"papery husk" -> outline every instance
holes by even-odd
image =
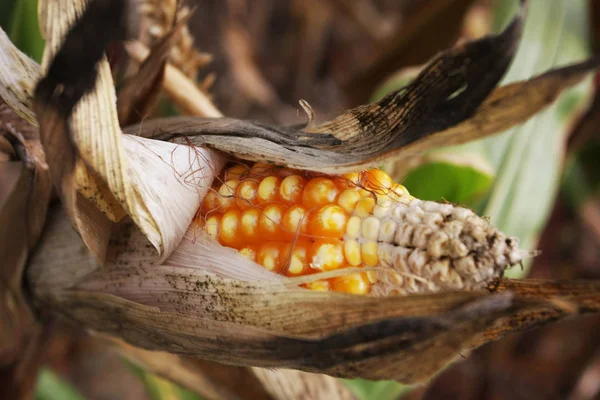
[[[93,183],[96,174],[109,190],[88,194],[86,198],[93,199],[96,206],[104,206],[104,212],[113,220],[117,220],[123,215],[114,207],[108,207],[104,198],[113,196],[144,233],[160,254],[170,254],[177,245],[191,221],[198,205],[210,181],[196,189],[195,184],[183,185],[178,167],[168,165],[186,162],[188,171],[193,171],[190,159],[195,159],[189,152],[167,154],[171,148],[160,154],[145,153],[147,164],[164,170],[160,184],[149,184],[153,171],[139,169],[139,162],[130,159],[119,124],[115,106],[116,98],[110,67],[105,57],[97,65],[97,83],[93,91],[84,97],[75,109],[70,127],[79,155],[84,162],[76,164],[78,169],[86,167],[95,173],[77,179]],[[70,26],[85,8],[85,1],[65,1],[40,1],[40,12],[41,26],[51,28],[41,30],[47,41],[43,66],[47,67]],[[156,191],[160,186],[168,188],[179,207],[173,207],[174,202],[164,203]],[[190,176],[193,180],[202,175],[202,171],[195,171]],[[215,161],[211,166],[217,170],[220,164]],[[87,174],[79,170],[77,176]],[[165,147],[159,144],[153,150]],[[140,149],[146,145],[140,144]]]
[[[480,344],[485,331],[496,332],[499,323],[510,332],[533,322],[537,324],[578,312],[599,310],[599,284],[591,283],[577,291],[563,291],[566,295],[562,303],[544,300],[537,296],[526,298],[511,293],[493,294],[486,292],[450,292],[426,295],[377,298],[334,293],[318,293],[290,287],[281,281],[240,281],[207,274],[202,259],[204,253],[196,254],[198,265],[172,266],[168,260],[161,264],[155,252],[125,227],[113,258],[101,269],[84,254],[76,251],[77,241],[64,213],[55,210],[44,239],[28,271],[28,278],[39,305],[52,310],[87,327],[121,337],[137,346],[193,356],[228,364],[276,368],[290,368],[339,376],[373,379],[394,379],[407,383],[423,382],[476,343]]]

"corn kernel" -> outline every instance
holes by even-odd
[[[347,223],[346,230],[346,235],[351,238],[358,238],[359,235],[361,231],[361,227],[362,221],[358,216],[351,216],[348,221]]]
[[[291,239],[299,235],[306,235],[308,232],[308,214],[304,208],[298,205],[293,205],[286,210],[283,216],[281,221],[281,225],[283,230],[283,234],[289,239]]]
[[[249,259],[252,261],[256,261],[256,259],[258,251],[258,247],[256,246],[251,245],[247,245],[239,249],[240,254]]]
[[[323,236],[328,237],[341,238],[345,231],[348,217],[344,210],[340,206],[333,204],[328,204],[319,209],[317,212],[311,215],[309,225],[310,233],[315,236]]]
[[[236,198],[236,204],[239,208],[243,210],[254,207],[258,205],[257,194],[258,196],[258,183],[253,180],[244,180],[237,186],[235,194]]]
[[[386,193],[393,184],[391,177],[386,173],[379,169],[372,169],[363,173],[361,179],[362,186],[366,189],[375,193]]]
[[[222,184],[218,192],[220,196],[220,211],[224,212],[236,206],[235,192],[239,183],[239,180],[229,180]]]
[[[362,244],[361,249],[361,254],[363,262],[367,266],[377,266],[379,262],[378,251],[378,244],[373,241],[369,241],[371,242],[366,242]]]
[[[277,240],[282,238],[281,221],[284,213],[282,204],[270,204],[264,208],[259,217],[259,234],[262,235],[263,239],[270,240]]]
[[[230,210],[223,215],[221,219],[221,228],[218,236],[220,241],[225,245],[231,247],[237,248],[243,246],[243,239],[241,233],[241,211],[237,210]]]
[[[379,234],[381,223],[379,219],[373,216],[369,216],[362,221],[362,228],[361,232],[364,239],[372,241],[377,241]]]
[[[353,212],[358,202],[361,198],[360,194],[354,189],[345,189],[339,196],[337,201],[338,205],[344,209],[349,214]]]
[[[361,247],[357,240],[344,240],[344,251],[345,257],[349,265],[354,266],[359,266],[362,262],[361,251]]]
[[[250,169],[247,165],[243,164],[237,164],[227,169],[224,176],[225,180],[240,180],[248,174]]]
[[[216,239],[219,235],[221,216],[221,214],[211,214],[206,220],[204,227],[205,231],[211,236]]]
[[[262,265],[268,270],[274,272],[280,272],[282,265],[282,260],[281,253],[283,248],[285,244],[280,242],[266,242],[261,245],[258,252],[257,257],[257,262]]]
[[[376,202],[374,198],[370,197],[364,197],[359,200],[355,208],[354,214],[361,218],[365,218],[369,216],[372,212],[375,206]]]
[[[279,196],[284,202],[292,204],[294,203],[298,203],[302,197],[302,193],[307,180],[298,175],[291,175],[283,179],[280,186],[279,191]]]
[[[309,210],[329,204],[334,202],[339,194],[339,190],[332,180],[322,177],[311,179],[306,185],[302,195],[302,200],[305,207]]]
[[[260,210],[256,209],[249,209],[244,211],[241,217],[241,225],[240,230],[244,240],[250,243],[254,243],[258,241],[259,235],[259,224]]]
[[[284,258],[284,265],[287,264],[287,269],[284,269],[285,274],[289,276],[297,276],[305,274],[310,270],[309,260],[310,242],[305,240],[298,240],[294,243],[290,243],[285,246],[282,254]]]
[[[311,247],[311,260],[310,264],[312,268],[323,271],[334,270],[343,267],[345,263],[344,248],[342,241],[337,239],[319,239],[314,242]]]
[[[361,273],[354,273],[342,276],[331,279],[331,286],[333,290],[338,291],[354,294],[360,295],[364,295],[369,293],[370,286],[367,278],[365,274]]]
[[[258,193],[257,197],[259,204],[267,204],[278,200],[278,196],[281,179],[276,176],[268,176],[262,180],[258,186]]]

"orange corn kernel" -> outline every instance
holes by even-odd
[[[329,204],[322,207],[311,216],[309,228],[311,234],[317,237],[321,236],[337,238],[342,238],[346,228],[346,224],[348,220],[348,215],[340,206],[333,204]]]
[[[235,200],[238,207],[243,210],[248,209],[254,207],[258,205],[258,184],[255,180],[248,179],[241,182],[237,186],[235,194],[236,199]]]
[[[261,180],[258,186],[258,192],[257,197],[259,204],[266,204],[277,201],[280,198],[278,197],[281,180],[278,176],[269,176]]]
[[[286,243],[280,242],[265,242],[260,246],[256,257],[256,261],[263,266],[268,270],[274,272],[280,272],[283,266],[283,262],[282,251]]]
[[[370,283],[365,273],[354,273],[330,279],[330,285],[332,290],[354,294],[364,295],[369,293],[370,289]]]
[[[403,185],[395,184],[383,170],[374,169],[338,176],[327,176],[257,163],[251,167],[241,164],[237,164],[227,169],[222,178],[208,193],[200,209],[198,219],[203,230],[226,246],[238,249],[243,255],[273,272],[292,277],[349,267],[377,266],[390,255],[381,253],[387,246],[380,246],[381,241],[393,237],[396,227],[392,219],[384,219],[394,201],[411,198]],[[330,290],[358,294],[368,294],[374,281],[367,272],[350,274],[330,279],[322,279],[302,286],[313,290]]]
[[[305,207],[310,210],[310,209],[326,205],[335,202],[336,199],[340,191],[333,181],[327,178],[319,177],[310,180],[305,187],[302,196],[302,201]]]
[[[263,209],[259,218],[259,234],[261,235],[263,240],[282,240],[283,230],[281,224],[284,212],[284,207],[279,204],[270,204]]]
[[[338,239],[319,239],[312,243],[310,251],[310,264],[312,268],[321,271],[327,271],[337,269],[342,267],[347,264],[344,253],[344,245],[342,241]]]

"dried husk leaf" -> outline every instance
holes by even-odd
[[[284,400],[289,399],[309,400],[313,399],[322,398],[340,400],[351,400],[356,398],[352,392],[341,382],[329,376],[312,374],[300,371],[290,370],[271,370],[259,368],[252,368],[253,373],[260,379],[267,391],[276,399]]]
[[[156,105],[164,79],[165,67],[174,42],[178,36],[180,31],[189,18],[184,18],[178,22],[176,26],[164,37],[154,45],[137,72],[123,83],[123,87],[119,90],[117,104],[120,126],[126,126],[138,122],[147,117],[153,107]]]
[[[424,381],[481,338],[481,333],[496,328],[498,322],[529,312],[539,312],[537,323],[548,320],[543,315],[560,316],[568,315],[565,307],[551,302],[539,302],[536,296],[524,301],[509,294],[490,295],[484,292],[453,292],[419,296],[395,296],[384,298],[354,296],[337,293],[319,293],[291,288],[283,282],[249,281],[232,280],[206,274],[200,253],[197,268],[171,266],[169,260],[161,263],[154,252],[135,238],[135,231],[124,231],[115,255],[101,270],[83,254],[74,250],[77,244],[65,215],[54,214],[39,250],[33,258],[28,277],[34,293],[40,304],[90,328],[122,337],[132,343],[146,348],[196,356],[224,363],[274,368],[291,368],[340,376],[376,379],[395,379],[409,383]],[[568,298],[575,307],[569,311],[598,310],[598,288],[593,283],[588,289],[584,310],[577,309],[579,297]],[[519,329],[518,321],[505,322],[506,329]]]
[[[136,146],[122,136],[115,107],[116,97],[109,65],[104,57],[97,66],[97,78],[94,90],[83,98],[76,108],[72,117],[71,130],[78,152],[88,169],[92,169],[106,184],[112,194],[145,234],[160,254],[172,252],[185,232],[203,195],[200,190],[195,192],[193,185],[183,185],[178,166],[187,162],[188,173],[183,177],[192,181],[211,175],[206,171],[194,171],[189,161],[195,157],[189,151],[179,152],[160,144],[152,147],[152,151],[142,149],[147,144],[138,142],[135,152],[145,152],[145,169],[140,168],[139,160],[132,161],[126,147]],[[45,66],[61,43],[68,29],[85,7],[85,1],[74,1],[40,2],[41,18],[47,18],[42,25],[53,28],[43,33],[48,41],[44,56]],[[174,202],[164,203],[157,192],[159,187],[168,188]],[[159,167],[162,171],[160,184],[151,185],[152,175]],[[103,204],[104,193],[98,193],[92,198]],[[102,24],[101,19],[95,22],[91,16],[89,23]],[[208,164],[218,169],[218,161]],[[147,170],[149,165],[154,167],[152,171]],[[90,175],[86,181],[94,181]],[[78,169],[84,164],[78,163]],[[175,203],[181,207],[172,207]],[[66,64],[69,59],[62,59]]]
[[[204,92],[200,90],[196,84],[174,65],[167,63],[165,67],[163,86],[165,92],[182,110],[186,114],[209,118],[218,118],[222,117],[222,113],[218,110]],[[125,44],[125,48],[131,58],[140,63],[148,57],[149,51],[140,41],[133,41]]]

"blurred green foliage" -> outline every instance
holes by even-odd
[[[8,34],[12,42],[22,51],[40,63],[42,57],[44,45],[44,41],[41,36],[37,16],[37,0],[0,0],[0,10],[2,10],[0,21],[0,25]]]
[[[79,392],[48,368],[43,368],[39,376],[35,395],[37,400],[83,400],[85,399]]]

